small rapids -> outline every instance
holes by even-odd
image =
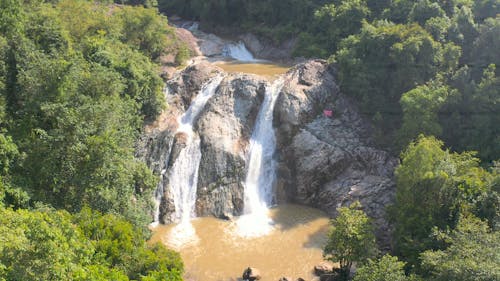
[[[259,62],[260,60],[255,59],[251,52],[246,48],[245,44],[241,41],[240,41],[236,43],[229,43],[224,46],[222,54],[223,56],[232,58],[238,61],[247,62]]]

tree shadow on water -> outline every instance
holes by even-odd
[[[280,229],[281,232],[292,231],[297,228],[302,227],[308,228],[309,227],[316,229],[313,233],[308,233],[308,231],[304,231],[304,235],[308,235],[307,240],[302,246],[306,248],[315,248],[322,249],[326,243],[329,226],[329,219],[326,213],[314,208],[291,204],[283,204],[272,210],[272,218],[276,227]],[[317,220],[323,221],[321,223]]]

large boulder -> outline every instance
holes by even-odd
[[[216,66],[205,61],[200,62],[189,66],[182,71],[178,73],[171,79],[167,83],[167,93],[166,97],[169,108],[168,112],[171,112],[178,115],[187,109],[190,105],[192,100],[198,93],[204,84],[212,78],[224,71]],[[172,112],[173,108],[176,109],[181,109],[181,112],[176,111]]]
[[[259,280],[261,279],[261,275],[259,270],[255,268],[249,267],[246,269],[245,269],[242,275],[243,280],[246,281],[252,281]]]
[[[278,44],[269,40],[263,38],[259,38],[253,34],[247,33],[240,36],[239,35],[239,39],[244,42],[246,47],[258,58],[266,59],[276,61],[290,60],[292,52],[296,44],[297,40],[296,38],[290,38]]]
[[[334,267],[335,266],[333,263],[325,261],[324,261],[314,266],[314,271],[315,275],[320,276],[324,274],[333,273]]]

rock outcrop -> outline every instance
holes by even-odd
[[[371,139],[371,126],[359,114],[353,103],[340,92],[334,77],[334,69],[323,60],[313,60],[296,66],[283,76],[285,84],[276,102],[274,113],[274,125],[276,132],[278,166],[276,188],[278,202],[294,202],[320,208],[335,217],[338,207],[360,201],[368,215],[376,222],[376,234],[383,247],[389,246],[389,228],[385,218],[385,207],[392,202],[394,195],[393,173],[397,160],[384,151],[376,148]],[[241,214],[243,207],[243,187],[246,171],[246,159],[249,140],[268,82],[252,75],[232,74],[226,76],[195,122],[194,128],[201,140],[202,157],[199,170],[196,212],[199,216],[211,215],[225,218]],[[207,63],[194,65],[175,75],[168,83],[167,97],[169,109],[162,117],[161,122],[148,131],[140,146],[139,154],[156,173],[163,174],[163,185],[168,186],[168,170],[183,144],[182,135],[173,136],[177,123],[176,118],[186,110],[202,85],[222,70]],[[160,222],[169,222],[174,208],[171,196],[166,188],[161,207]],[[323,114],[324,110],[333,110],[333,117],[328,117]]]
[[[242,279],[245,281],[252,281],[259,280],[261,279],[261,275],[259,270],[255,268],[249,267],[246,269],[245,269],[242,275]]]
[[[279,44],[278,45],[262,38],[259,38],[253,34],[248,33],[243,35],[239,36],[239,39],[244,42],[248,49],[258,58],[276,61],[290,60],[292,52],[297,42],[297,38],[291,38]]]
[[[220,218],[226,218],[241,214],[243,207],[244,188],[242,184],[245,178],[246,151],[260,105],[264,97],[266,81],[260,80],[257,76],[233,74],[226,76],[195,122],[194,129],[200,139],[202,157],[199,167],[197,193],[196,212],[198,216],[212,215]],[[169,80],[167,84],[168,89],[166,96],[170,108],[160,117],[163,121],[149,129],[139,144],[138,156],[143,159],[155,173],[161,175],[160,184],[164,193],[160,205],[160,222],[165,223],[173,222],[175,209],[173,196],[170,192],[168,179],[169,171],[183,147],[185,142],[183,134],[174,134],[177,127],[177,117],[187,110],[191,102],[204,84],[222,71],[208,63],[203,63],[190,66]]]
[[[203,152],[199,170],[198,193],[196,208],[197,214],[202,216],[211,215],[218,217],[229,217],[233,215],[240,215],[243,210],[244,192],[243,184],[246,174],[246,152],[249,141],[265,90],[264,86],[265,81],[259,80],[252,76],[242,75],[233,75],[224,80],[217,93],[208,103],[197,124],[197,131],[201,138],[201,148]]]
[[[284,200],[312,206],[322,209],[332,216],[336,216],[337,208],[359,200],[367,214],[375,220],[377,237],[385,249],[389,246],[389,228],[385,218],[385,207],[393,201],[394,191],[393,171],[398,161],[386,152],[375,147],[371,141],[369,123],[362,119],[354,105],[340,92],[333,76],[333,70],[323,61],[311,61],[297,66],[285,76],[288,82],[277,102],[275,110],[275,119],[280,156],[278,191],[285,196]],[[333,117],[327,117],[322,113],[325,109],[333,111]]]
[[[320,276],[324,274],[334,273],[333,272],[335,264],[334,266],[334,264],[330,262],[324,261],[314,266],[314,271],[315,275]]]

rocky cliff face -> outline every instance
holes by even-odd
[[[194,130],[200,137],[202,157],[199,169],[197,193],[196,212],[198,216],[204,216],[211,215],[222,218],[240,214],[243,209],[244,183],[246,172],[245,168],[247,148],[257,114],[264,95],[266,81],[262,80],[255,76],[235,74],[226,76],[219,86],[214,96],[210,99],[194,124]],[[149,166],[156,173],[161,175],[159,184],[163,186],[164,195],[160,205],[160,222],[165,223],[172,222],[174,210],[173,196],[169,191],[168,172],[184,145],[184,135],[175,133],[177,126],[177,119],[189,106],[194,96],[209,79],[220,73],[221,69],[207,63],[192,65],[175,76],[167,83],[166,97],[170,108],[162,115],[161,120],[152,126],[143,137],[138,146],[138,154]]]
[[[279,202],[294,202],[319,208],[334,216],[338,207],[359,200],[368,214],[376,221],[377,234],[384,246],[388,245],[388,226],[384,218],[386,205],[392,202],[394,194],[393,170],[398,162],[385,152],[374,147],[370,137],[370,125],[360,117],[354,105],[340,93],[331,69],[325,61],[315,60],[296,66],[283,76],[285,85],[277,100],[274,112],[274,123],[277,139],[278,177],[276,189]],[[211,215],[221,217],[241,214],[243,207],[243,183],[245,179],[248,144],[265,90],[267,82],[255,76],[231,74],[227,75],[198,118],[194,128],[201,138],[202,158],[199,169],[198,192],[196,211],[199,216]],[[164,198],[161,204],[160,222],[171,222],[170,214],[175,211],[168,189],[168,170],[182,146],[182,136],[175,136],[176,118],[187,109],[193,97],[205,82],[221,70],[209,64],[199,64],[188,68],[169,81],[167,99],[170,106],[158,124],[145,135],[139,149],[139,154],[158,175],[163,172]],[[325,117],[322,112],[326,109],[333,111],[333,117]]]
[[[369,216],[375,220],[377,235],[384,246],[388,248],[389,228],[385,218],[385,207],[393,201],[395,187],[392,174],[398,161],[385,152],[375,147],[371,141],[369,124],[361,118],[355,106],[344,96],[340,93],[332,75],[333,71],[322,61],[314,61],[297,66],[288,76],[289,80],[276,104],[275,117],[280,156],[278,189],[284,201],[290,201],[320,208],[335,217],[337,208],[359,200]],[[325,117],[322,110],[332,110],[333,117]]]
[[[241,214],[243,209],[244,193],[243,183],[246,175],[245,163],[247,148],[257,114],[264,95],[265,87],[265,81],[259,80],[252,76],[240,75],[232,75],[227,77],[220,86],[216,96],[210,100],[201,116],[197,125],[197,130],[201,138],[202,158],[199,172],[198,193],[196,209],[198,215],[213,215],[219,217],[225,217]]]

